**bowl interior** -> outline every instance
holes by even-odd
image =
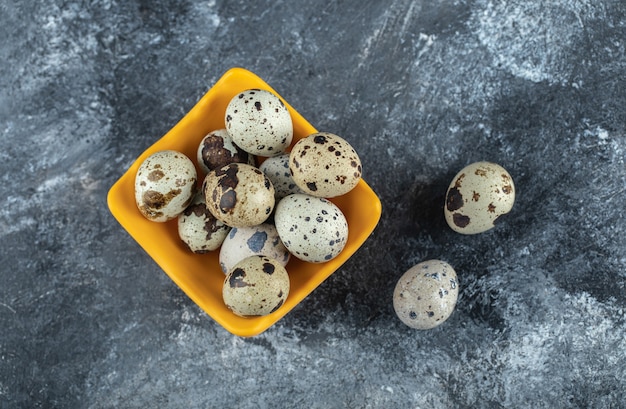
[[[345,214],[349,228],[349,236],[345,248],[336,258],[321,264],[307,263],[292,257],[287,266],[291,281],[290,293],[283,306],[273,313],[266,316],[245,318],[234,315],[223,303],[221,290],[225,277],[218,264],[219,250],[200,255],[191,253],[179,240],[176,219],[165,223],[151,222],[143,217],[138,210],[134,200],[134,178],[140,164],[150,155],[161,150],[170,149],[182,152],[195,162],[197,147],[204,136],[212,130],[224,128],[224,115],[226,107],[233,96],[242,91],[255,88],[268,90],[280,97],[291,113],[294,129],[293,143],[300,139],[317,131],[274,90],[254,73],[241,68],[233,68],[226,72],[218,81],[182,119],[170,131],[141,154],[130,167],[111,188],[107,198],[110,211],[122,226],[154,260],[175,283],[201,308],[228,331],[239,336],[254,336],[264,331],[285,315],[335,271],[357,250],[369,236],[379,221],[382,210],[380,200],[363,179],[349,194],[331,199]],[[197,167],[200,185],[203,178],[201,170]]]

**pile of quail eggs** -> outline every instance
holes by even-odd
[[[289,293],[290,283],[287,265],[292,256],[312,264],[333,260],[343,249],[348,239],[348,224],[342,211],[328,199],[349,193],[361,179],[362,168],[359,156],[346,140],[331,133],[321,132],[310,135],[296,142],[289,152],[293,137],[293,124],[288,110],[279,97],[268,91],[251,88],[234,96],[225,110],[225,128],[209,132],[199,144],[195,161],[174,150],[157,151],[142,162],[135,178],[135,200],[141,214],[153,222],[164,222],[177,218],[179,238],[192,253],[219,251],[219,264],[225,276],[222,292],[224,303],[234,314],[245,317],[271,314],[282,306]],[[510,174],[498,164],[487,162],[476,162],[465,167],[454,177],[446,192],[444,216],[451,229],[462,234],[478,234],[492,229],[500,218],[511,210],[515,199],[515,188]],[[459,288],[456,273],[451,265],[442,260],[427,260],[410,268],[398,280],[393,295],[393,307],[399,319],[410,328],[430,329],[438,326],[448,319],[456,305]],[[195,163],[201,170],[201,189]]]
[[[290,282],[286,267],[291,257],[313,263],[322,263],[334,259],[343,249],[348,239],[348,225],[343,211],[328,199],[346,194],[354,188],[361,178],[362,169],[359,156],[346,140],[332,133],[320,132],[303,138],[292,145],[293,126],[290,114],[284,103],[274,94],[265,90],[251,89],[239,93],[232,98],[225,111],[225,128],[209,132],[199,144],[195,161],[203,174],[198,175],[194,161],[180,152],[169,150],[156,152],[142,162],[135,177],[135,196],[137,207],[143,216],[156,223],[177,219],[179,238],[192,253],[219,251],[219,264],[225,276],[222,292],[224,303],[235,315],[246,316],[268,315],[281,307],[289,294]]]

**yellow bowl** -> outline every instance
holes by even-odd
[[[141,154],[131,166],[111,188],[108,194],[109,210],[122,226],[184,292],[192,300],[210,316],[232,334],[244,337],[253,336],[266,330],[291,310],[355,253],[373,231],[381,216],[381,201],[363,179],[349,194],[331,199],[345,214],[349,227],[349,236],[345,248],[336,258],[321,264],[308,263],[292,257],[287,266],[291,281],[290,293],[283,306],[273,313],[266,316],[244,318],[235,315],[225,305],[222,298],[222,288],[225,277],[219,265],[219,250],[206,254],[194,254],[185,248],[178,236],[176,220],[164,223],[151,222],[141,215],[135,203],[134,194],[134,179],[139,166],[150,155],[161,150],[171,149],[184,153],[195,162],[197,148],[201,140],[208,132],[225,127],[224,119],[226,107],[232,97],[245,90],[256,88],[271,91],[282,99],[291,114],[294,130],[294,142],[317,131],[266,83],[253,73],[241,68],[231,68],[170,131]],[[198,167],[198,175],[202,174]]]

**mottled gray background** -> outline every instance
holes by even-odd
[[[621,0],[274,1],[270,2],[165,0],[20,1],[0,0],[0,408],[262,408],[271,407],[342,408],[626,408],[626,221],[622,218],[626,194],[626,4]],[[365,178],[382,199],[383,215],[377,229],[356,255],[279,323],[258,337],[243,340],[225,331],[186,297],[113,219],[106,206],[106,192],[144,149],[168,131],[226,70],[239,65],[259,74],[318,129],[343,135],[361,155]],[[461,236],[449,230],[441,214],[445,190],[457,170],[478,159],[494,161],[510,170],[519,194],[513,211],[496,230],[477,236]],[[429,258],[445,259],[456,268],[462,288],[456,312],[443,326],[421,333],[404,326],[394,315],[391,298],[397,278],[411,265]]]

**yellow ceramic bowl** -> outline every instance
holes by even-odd
[[[323,264],[307,263],[292,257],[287,266],[291,281],[291,288],[288,298],[281,308],[267,316],[245,318],[234,315],[225,305],[222,298],[222,288],[225,277],[218,263],[219,250],[203,255],[194,254],[187,250],[179,239],[176,220],[164,223],[151,222],[141,215],[135,203],[134,194],[134,179],[139,166],[150,155],[160,150],[171,149],[184,153],[195,162],[197,148],[201,140],[208,132],[225,127],[224,119],[226,107],[232,97],[242,91],[255,88],[268,90],[282,98],[266,83],[252,72],[239,68],[229,70],[171,130],[139,156],[133,164],[111,188],[108,194],[108,203],[111,213],[127,231],[168,275],[198,306],[231,333],[244,337],[256,335],[264,331],[284,316],[352,256],[370,235],[380,219],[381,205],[379,198],[363,179],[350,193],[331,199],[345,214],[349,227],[349,236],[345,249],[335,258]],[[294,129],[293,142],[318,131],[283,99],[292,117]]]

